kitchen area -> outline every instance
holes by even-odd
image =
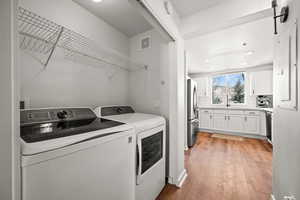
[[[198,109],[199,114],[200,128],[201,131],[219,131],[223,133],[229,132],[229,133],[246,135],[250,137],[258,137],[262,136],[261,138],[267,137],[270,142],[272,141],[271,126],[273,102],[273,77],[273,72],[272,68],[261,71],[250,72],[246,75],[244,74],[240,75],[241,79],[241,87],[244,87],[243,91],[249,89],[247,97],[248,104],[246,104],[244,98],[236,97],[236,91],[233,91],[234,95],[228,97],[229,93],[224,96],[214,96],[214,98],[220,98],[215,105],[210,105],[204,104],[212,93],[210,91],[217,93],[218,88],[214,92],[211,87],[217,88],[217,86],[210,86],[219,77],[202,77],[193,79],[197,82],[198,88],[198,102],[200,102]],[[235,98],[239,100],[238,103],[234,101],[226,102],[229,99]],[[237,88],[235,84],[232,89]],[[247,75],[249,79],[243,79],[246,77]],[[248,84],[251,85],[247,87],[244,86]],[[229,79],[233,76],[229,76]],[[224,90],[230,90],[229,88]],[[226,101],[222,102],[222,100]]]
[[[188,137],[199,132],[204,132],[226,134],[267,140],[272,144],[272,126],[273,104],[273,56],[272,37],[266,39],[268,34],[272,35],[272,26],[271,19],[266,18],[253,22],[245,24],[187,40],[187,65],[190,71],[188,81],[193,83],[188,88],[189,93],[188,99],[189,105],[192,105],[187,109],[193,111],[194,117],[198,122],[195,127],[191,128]],[[265,29],[263,34],[257,34],[257,29]],[[194,141],[186,146],[192,147],[196,140],[194,136]],[[200,41],[204,46],[199,47]],[[233,35],[228,38],[227,35]],[[191,92],[194,88],[195,92]]]

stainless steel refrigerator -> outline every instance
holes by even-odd
[[[197,98],[197,83],[191,79],[188,79],[187,84],[187,121],[188,119],[187,126],[187,143],[188,147],[192,147],[195,144],[198,131],[199,127],[198,111]]]

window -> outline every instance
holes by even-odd
[[[212,104],[244,104],[245,102],[245,74],[243,73],[235,73],[233,74],[229,74],[219,75],[212,78]]]

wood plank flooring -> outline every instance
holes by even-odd
[[[194,147],[186,152],[185,159],[185,165],[188,172],[188,176],[181,189],[168,185],[164,189],[156,200],[269,200],[272,188],[272,147],[268,142],[260,140],[247,138],[242,141],[216,138],[211,137],[211,134],[205,133],[198,133],[197,142]]]

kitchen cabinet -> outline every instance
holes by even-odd
[[[250,135],[260,135],[265,136],[265,131],[261,130],[261,120],[265,114],[264,111],[246,110],[233,110],[219,109],[205,110],[207,109],[201,110],[200,108],[200,129],[216,130],[224,132],[228,132],[245,134]]]
[[[199,115],[200,119],[199,119],[200,121],[200,127],[203,129],[211,129],[212,127],[212,111],[208,110],[201,110],[200,113],[200,117]]]
[[[201,77],[194,80],[197,82],[197,86],[198,96],[201,97],[207,97],[208,95],[208,77]]]
[[[251,96],[262,95],[272,95],[273,93],[273,70],[266,70],[264,71],[259,71],[250,73],[250,94]]]
[[[259,127],[260,121],[260,117],[258,116],[252,116],[248,115],[246,116],[245,117],[245,122],[244,124],[245,128],[245,132],[253,134],[259,134],[259,130],[260,126]]]
[[[227,128],[227,123],[226,116],[225,114],[215,113],[213,115],[213,128],[216,130],[226,130]]]
[[[235,132],[244,132],[244,116],[242,115],[228,115],[227,118],[227,122],[228,126],[227,130]]]

